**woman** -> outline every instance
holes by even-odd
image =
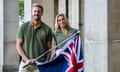
[[[73,29],[75,28],[70,27],[67,17],[63,14],[59,14],[56,16],[55,25],[55,39],[57,44],[58,44],[70,37],[72,35],[77,32],[77,29]],[[57,49],[63,48],[63,47],[65,44],[65,42],[59,46],[58,47]]]

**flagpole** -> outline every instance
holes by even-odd
[[[67,41],[78,33],[80,33],[80,31],[78,31],[66,39],[64,40],[54,47],[48,50],[39,56],[32,60],[36,61],[40,58],[44,56],[46,54],[50,52],[55,49],[62,44]],[[22,67],[24,68],[28,66],[30,64],[26,64]]]

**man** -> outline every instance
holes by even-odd
[[[34,59],[46,51],[51,48],[52,35],[52,31],[51,31],[50,27],[49,27],[44,23],[41,21],[41,17],[43,14],[43,7],[41,5],[37,4],[33,4],[32,9],[32,21],[29,21],[21,25],[19,29],[18,30],[16,42],[17,50],[19,54],[22,58],[19,68],[19,72],[39,72],[37,66],[36,67],[34,60],[32,59]],[[43,58],[38,59],[39,62],[43,62],[49,59],[50,54],[48,54],[42,57]],[[21,68],[26,64],[29,64],[29,66],[25,68]]]

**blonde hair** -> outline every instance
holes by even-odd
[[[58,24],[58,18],[59,16],[63,16],[65,20],[66,25],[67,23],[67,28],[69,28],[70,27],[69,22],[67,18],[64,14],[58,14],[57,16],[56,14],[55,23],[55,31],[61,28],[60,27]]]

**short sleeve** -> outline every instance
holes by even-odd
[[[18,29],[16,37],[18,39],[23,39],[24,37],[24,26],[22,24]]]
[[[53,37],[52,31],[49,27],[47,34],[47,41],[52,41],[52,35]]]

